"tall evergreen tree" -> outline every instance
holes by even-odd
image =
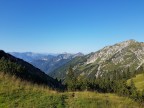
[[[127,69],[127,79],[131,78],[132,77],[129,66]]]
[[[134,83],[133,79],[131,79],[130,86],[130,91],[129,89],[130,93],[130,96],[135,99],[137,96],[137,90]]]
[[[76,79],[71,65],[68,70],[68,75],[67,73],[66,81],[67,87],[69,91],[74,91],[76,88]]]

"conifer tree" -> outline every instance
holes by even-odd
[[[71,65],[68,70],[68,72],[66,80],[67,87],[69,91],[74,91],[76,88],[76,79]]]
[[[130,88],[129,92],[130,90],[130,95],[132,98],[136,98],[137,96],[137,90],[134,83],[133,79],[131,79],[130,84]]]
[[[127,69],[127,79],[131,78],[132,75],[131,74],[129,66]]]

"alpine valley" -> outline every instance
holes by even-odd
[[[83,56],[83,54],[82,53],[72,54],[68,53],[58,54],[43,54],[28,52],[21,53],[17,52],[10,52],[10,54],[12,54],[14,56],[24,60],[30,63],[36,67],[40,69],[46,73],[48,74],[49,73],[53,71],[61,66],[65,64],[74,58],[79,56]]]

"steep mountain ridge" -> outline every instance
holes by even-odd
[[[94,55],[92,55],[89,59],[88,57],[87,64],[95,62],[98,58],[102,58],[100,62],[102,62],[111,57],[111,55],[113,55],[120,52],[125,48],[129,46],[131,44],[137,42],[133,40],[129,40],[129,41],[122,42],[118,44],[116,44],[113,46],[109,46],[105,47],[101,50],[97,52],[96,51]]]
[[[139,67],[144,66],[144,43],[142,42],[138,42],[134,40],[129,40],[119,43],[118,43],[112,46],[108,46],[98,51],[87,55],[83,57],[86,60],[82,60],[84,61],[80,63],[76,62],[75,64],[75,59],[71,61],[67,64],[52,72],[49,74],[53,77],[57,77],[63,79],[65,78],[69,65],[72,65],[75,73],[78,76],[83,76],[93,78],[103,74],[103,73],[110,72],[117,70],[121,72],[125,71],[128,67],[130,70],[130,71],[134,71],[138,69]]]

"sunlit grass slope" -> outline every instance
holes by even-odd
[[[92,92],[77,92],[73,93],[67,93],[68,96],[69,94],[69,96],[66,102],[67,102],[69,107],[74,108],[139,108],[140,106],[135,102],[130,99],[124,97],[120,97],[114,94],[103,94]]]
[[[137,89],[141,91],[144,89],[144,74],[138,74],[140,75],[135,75],[137,76],[132,78]],[[126,82],[128,82],[129,85],[130,83],[131,79],[130,79]]]
[[[42,86],[34,85],[33,85],[29,83],[24,81],[20,81],[20,80],[14,77],[9,76],[11,75],[6,75],[0,74],[0,108],[53,108],[60,107],[60,108],[64,107],[64,99],[62,95],[55,92],[56,91],[49,90],[49,88],[46,88]]]
[[[135,102],[130,99],[124,97],[120,97],[116,95],[112,94],[102,94],[94,92],[68,92],[60,93],[43,86],[34,85],[29,83],[30,82],[22,81],[20,80],[13,76],[13,77],[10,75],[6,75],[1,72],[0,73],[0,108],[138,108],[140,107],[138,103]]]

